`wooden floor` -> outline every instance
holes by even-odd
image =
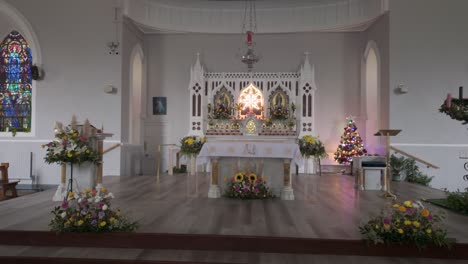
[[[211,199],[207,198],[209,176],[202,174],[191,176],[181,174],[173,176],[162,175],[159,179],[153,176],[115,177],[104,177],[104,184],[116,197],[113,202],[113,208],[121,208],[123,212],[133,219],[138,220],[141,226],[137,232],[201,234],[249,235],[316,238],[359,239],[358,226],[368,220],[369,216],[378,214],[383,206],[390,201],[383,198],[380,191],[355,191],[354,186],[354,177],[347,175],[334,174],[314,175],[302,175],[292,178],[296,201],[284,201],[277,199],[263,201],[253,200]],[[194,260],[245,263],[339,263],[346,262],[369,263],[446,263],[446,260],[410,259],[345,256],[327,256],[230,252],[207,252],[166,250],[110,249],[43,248],[18,246],[0,246],[0,256],[37,256],[106,258],[111,255],[115,258],[134,259]],[[51,218],[50,212],[57,203],[51,201],[54,190],[46,191],[0,202],[0,230],[48,230],[48,224]],[[420,199],[445,197],[442,191],[407,183],[393,183],[393,189],[400,199]],[[468,243],[468,217],[446,211],[449,235],[464,243]],[[465,263],[462,261],[450,261],[450,263]]]

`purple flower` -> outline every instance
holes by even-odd
[[[413,208],[408,208],[407,207],[406,212],[408,215],[412,215],[414,212]]]
[[[257,194],[259,193],[259,189],[258,188],[254,188],[253,191],[256,195]]]
[[[87,199],[83,199],[81,202],[82,207],[83,206],[86,206],[88,203]]]
[[[390,225],[391,224],[391,220],[387,218],[385,218],[383,222],[385,224]]]
[[[433,218],[432,214],[428,215],[427,218],[428,220],[432,220]]]
[[[103,218],[105,215],[106,214],[102,211],[101,210],[98,214],[99,219],[100,218]]]
[[[91,225],[96,226],[97,226],[97,221],[98,220],[94,219],[91,221]]]
[[[63,201],[61,205],[62,208],[67,208],[68,206],[68,202],[67,201]]]
[[[243,191],[245,193],[249,192],[249,188],[244,188]]]
[[[234,189],[237,191],[239,191],[240,188],[239,185],[235,185]]]
[[[81,214],[84,215],[88,212],[86,211],[88,210],[84,209],[82,211],[81,209]]]
[[[96,218],[96,216],[97,216],[95,212],[94,211],[91,215],[92,218]]]

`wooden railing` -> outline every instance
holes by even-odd
[[[105,154],[123,145],[121,143],[117,143],[115,144],[102,152],[102,154]]]
[[[425,165],[429,168],[439,169],[440,167],[437,166],[429,162],[417,157],[402,150],[398,148],[391,146],[390,145],[390,149],[405,156],[421,163]]]

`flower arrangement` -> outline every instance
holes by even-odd
[[[369,220],[367,224],[359,227],[360,232],[363,236],[365,240],[371,241],[375,244],[384,243],[415,244],[419,247],[424,247],[428,245],[447,246],[452,242],[447,238],[447,231],[441,225],[444,215],[434,213],[427,209],[419,202],[406,201],[402,204],[396,203],[386,211],[384,211],[378,216]]]
[[[302,137],[304,138],[299,139],[299,142],[298,142],[301,154],[305,157],[308,158],[312,156],[316,158],[323,158],[327,156],[324,145],[323,144],[319,139],[310,135],[306,135]]]
[[[202,137],[194,136],[188,136],[181,139],[181,153],[185,155],[195,155],[199,153],[200,152],[203,145],[206,141],[206,139]]]
[[[67,163],[80,164],[84,162],[89,162],[96,163],[100,161],[100,158],[98,152],[90,148],[88,136],[84,133],[80,133],[76,128],[69,126],[64,129],[55,129],[55,140],[48,143],[49,144],[42,145],[42,149],[47,147],[44,159],[48,164],[55,163],[62,164]]]
[[[289,118],[289,110],[286,108],[288,107],[280,106],[275,107],[277,108],[271,109],[270,114],[270,118],[273,120],[285,120]]]
[[[121,215],[120,210],[111,210],[110,199],[115,197],[103,187],[100,192],[88,189],[79,193],[72,192],[68,193],[68,197],[63,202],[52,211],[53,217],[49,225],[51,230],[59,233],[68,232],[104,232],[119,231],[123,232],[134,231],[138,226],[137,222],[132,222]]]
[[[231,113],[231,109],[227,107],[223,104],[220,104],[214,109],[213,114],[213,119],[231,119],[232,117]]]
[[[255,173],[251,173],[239,172],[229,179],[229,182],[226,177],[224,181],[227,181],[227,189],[225,195],[230,198],[249,199],[262,199],[273,198],[274,196],[266,184],[266,177],[257,176]]]

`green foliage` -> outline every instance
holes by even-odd
[[[59,233],[68,232],[95,232],[95,233],[116,231],[125,232],[134,231],[138,226],[137,222],[132,222],[121,215],[120,210],[111,210],[110,200],[114,196],[103,188],[101,194],[95,190],[86,190],[80,193],[69,192],[67,199],[63,201],[60,206],[55,207],[52,212],[53,218],[49,225],[52,231]]]
[[[468,188],[466,188],[464,192],[460,192],[459,190],[455,192],[449,192],[446,199],[446,203],[449,208],[462,213],[467,214],[468,214]]]
[[[433,177],[429,177],[429,176],[419,171],[419,167],[416,165],[416,161],[414,159],[406,158],[402,156],[398,157],[392,154],[390,157],[390,168],[393,179],[401,179],[402,174],[406,175],[405,180],[409,182],[418,184],[426,186],[430,186],[430,182],[432,181]]]
[[[359,227],[360,232],[364,239],[375,244],[383,243],[392,244],[413,244],[421,248],[431,245],[442,246],[449,246],[451,241],[447,236],[447,231],[442,227],[442,223],[445,216],[440,213],[433,213],[423,207],[421,203],[417,202],[405,201],[402,205],[398,204],[394,204],[392,208],[387,208],[378,216],[370,219],[366,224]]]
[[[271,192],[266,184],[266,178],[264,177],[258,176],[254,173],[248,173],[240,172],[233,176],[227,183],[227,188],[225,194],[228,198],[247,199],[264,199],[273,198],[274,196]]]
[[[173,173],[186,173],[187,171],[187,165],[181,165],[180,168],[177,168],[175,165],[173,168]]]

